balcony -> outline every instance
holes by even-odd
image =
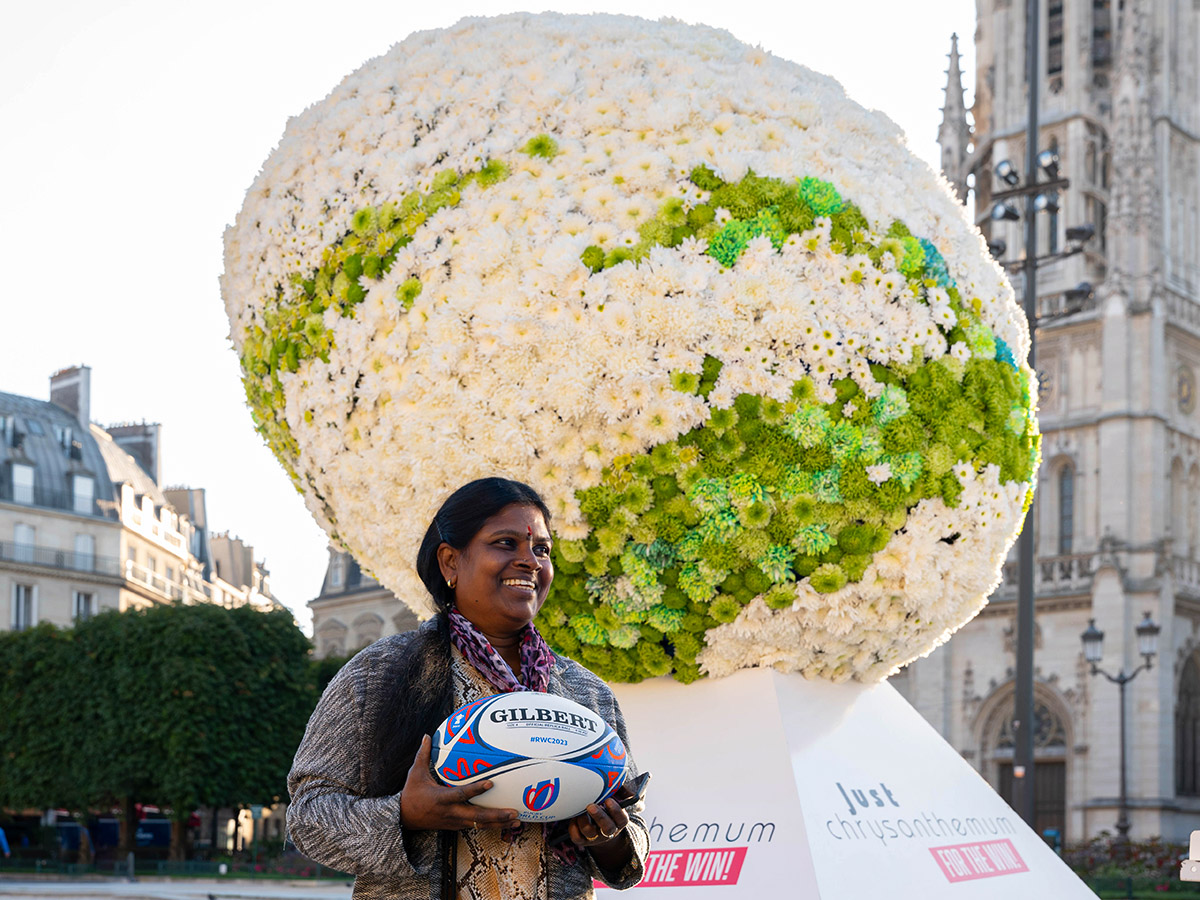
[[[1065,596],[1090,593],[1095,572],[1098,552],[1041,557],[1037,561],[1034,574],[1035,594],[1039,597],[1048,596]],[[1004,563],[1002,583],[991,596],[993,600],[1007,601],[1016,599],[1018,576],[1018,563],[1014,560]]]
[[[28,487],[23,485],[16,487],[4,479],[0,479],[0,502],[4,502],[39,508],[71,512],[76,514],[115,519],[115,510],[102,508],[99,501],[95,499],[81,503],[76,502],[77,498],[69,491],[53,491],[41,486]]]
[[[127,582],[140,586],[164,600],[188,603],[207,602],[211,600],[211,588],[206,584],[201,588],[166,579],[163,575],[127,559],[124,566],[124,576]]]
[[[77,551],[0,541],[0,563],[9,563],[76,572],[82,572],[115,577],[121,576],[119,559]]]

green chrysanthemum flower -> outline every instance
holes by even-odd
[[[830,563],[821,565],[809,576],[811,586],[819,593],[832,593],[844,587],[847,582],[847,575],[840,566]]]
[[[872,403],[871,411],[875,421],[880,427],[885,426],[892,421],[908,414],[909,408],[907,393],[899,386],[889,384],[884,386],[882,392]]]
[[[800,198],[819,216],[832,216],[842,211],[844,204],[837,190],[832,184],[810,176],[800,179],[798,189]]]
[[[795,576],[791,569],[792,558],[794,554],[791,548],[775,544],[769,547],[766,553],[756,559],[755,564],[774,583],[788,582],[794,580]]]
[[[580,614],[569,618],[569,623],[580,643],[599,646],[608,643],[608,632],[600,626],[592,616]]]
[[[630,649],[636,646],[639,642],[641,638],[641,632],[636,626],[630,625],[625,625],[618,628],[607,631],[608,644],[614,647],[624,649]]]
[[[681,629],[685,613],[682,609],[675,609],[661,604],[653,607],[648,611],[645,619],[646,623],[661,631],[665,634],[673,634]]]
[[[832,504],[840,503],[843,499],[840,489],[840,482],[841,472],[839,468],[836,467],[813,473],[813,493],[820,502]]]
[[[860,430],[848,421],[842,420],[833,425],[826,433],[826,442],[832,453],[835,462],[841,463],[856,457],[861,446],[862,434]]]
[[[539,134],[527,142],[522,148],[522,152],[530,156],[542,158],[549,160],[554,158],[558,152],[558,143],[547,134]]]
[[[821,524],[811,524],[803,527],[797,535],[793,544],[804,554],[812,556],[818,556],[833,547],[835,543],[834,537],[830,535],[825,525]]]
[[[827,411],[822,407],[805,407],[798,410],[789,417],[784,427],[786,432],[802,446],[808,448],[815,447],[823,441],[826,433],[832,426],[832,421]]]
[[[730,501],[728,491],[724,482],[719,479],[704,478],[695,483],[687,492],[688,499],[695,507],[703,512],[711,512],[722,509],[728,506]]]

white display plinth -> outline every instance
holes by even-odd
[[[638,766],[653,773],[644,815],[651,830],[651,856],[640,889],[670,887],[671,899],[794,897],[809,900],[864,900],[875,897],[916,900],[1005,898],[1069,900],[1096,896],[889,684],[834,684],[758,668],[685,686],[667,678],[616,687]],[[618,892],[602,889],[598,897],[615,900]]]

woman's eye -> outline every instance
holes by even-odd
[[[550,556],[550,549],[549,545],[542,544],[535,546],[534,551],[537,555],[544,556]]]

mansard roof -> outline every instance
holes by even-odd
[[[13,461],[30,463],[35,467],[36,489],[69,498],[71,487],[68,476],[76,473],[91,475],[95,481],[94,496],[97,501],[115,501],[113,480],[100,447],[89,429],[82,426],[74,416],[51,402],[0,392],[0,416],[14,416],[13,431],[23,436],[19,442],[0,439],[0,467]],[[72,459],[69,442],[65,447],[58,436],[69,428],[72,440],[80,443],[80,459]],[[11,443],[20,443],[15,448]]]

